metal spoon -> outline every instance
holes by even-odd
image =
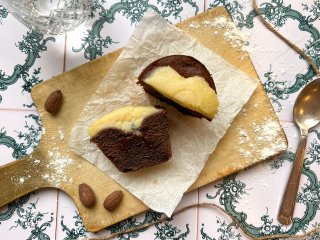
[[[309,129],[317,125],[320,121],[320,77],[307,85],[299,94],[294,105],[293,110],[293,118],[300,130],[300,137],[299,144],[297,149],[293,167],[288,181],[286,189],[278,216],[278,219],[281,224],[287,225],[291,223],[295,205],[297,192],[298,190],[301,172],[302,167],[304,162],[304,156],[306,147],[307,137]]]

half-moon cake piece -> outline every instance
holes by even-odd
[[[163,107],[143,106],[128,106],[113,111],[92,123],[88,130],[91,142],[95,143],[102,152],[114,165],[120,172],[129,172],[156,165],[168,161],[172,155],[169,134],[169,125],[166,111]]]
[[[138,83],[144,88],[145,92],[173,106],[183,113],[189,115],[200,118],[205,118],[211,121],[217,112],[218,110],[218,100],[215,85],[210,73],[204,65],[199,61],[191,56],[179,55],[171,55],[159,59],[151,63],[143,70],[138,78]]]

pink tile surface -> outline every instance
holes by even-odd
[[[197,240],[210,239],[219,239],[215,237],[217,236],[221,237],[221,239],[238,239],[247,240],[252,239],[245,235],[241,229],[236,227],[228,215],[216,208],[199,208],[198,219],[199,217],[198,224],[198,231]]]
[[[39,236],[38,232],[34,232],[34,229],[41,229],[39,232],[43,238],[47,236],[47,239],[55,239],[56,225],[56,214],[57,190],[40,190],[30,194],[19,199],[14,201],[11,205],[0,208],[0,214],[6,216],[4,213],[8,212],[12,212],[13,216],[9,220],[1,222],[0,233],[2,237],[8,237],[5,239],[31,239]]]
[[[215,208],[195,207],[176,215],[170,220],[131,234],[126,234],[117,239],[206,239],[250,239],[242,230],[238,228],[226,212],[233,213],[239,217],[241,213],[245,214],[244,224],[253,232],[253,227],[262,234],[272,234],[272,230],[279,226],[282,232],[290,231],[291,226],[285,227],[280,226],[276,218],[279,207],[292,164],[292,158],[298,142],[298,130],[292,122],[292,106],[300,89],[289,94],[282,94],[283,100],[271,94],[269,96],[285,130],[289,141],[289,153],[283,158],[257,165],[228,178],[215,182],[195,191],[186,194],[178,206],[177,211],[187,206],[199,203],[214,203],[222,207],[224,211]],[[214,0],[196,1],[146,0],[118,1],[114,0],[106,1],[100,0],[95,3],[101,3],[104,8],[96,9],[95,17],[66,35],[55,36],[55,41],[49,39],[45,45],[46,49],[40,52],[40,56],[28,71],[28,75],[25,80],[29,80],[33,77],[44,80],[89,61],[92,50],[89,45],[99,51],[99,45],[105,40],[105,46],[101,47],[101,54],[105,54],[124,46],[138,22],[134,20],[133,10],[140,11],[147,5],[155,6],[173,24],[195,15],[195,5],[199,13],[213,5],[224,5],[231,11],[236,23],[241,23],[241,13],[245,18],[252,9],[250,0],[230,1],[218,1]],[[0,236],[5,236],[5,239],[80,239],[86,237],[96,238],[105,236],[123,227],[139,226],[153,219],[159,219],[160,213],[143,213],[108,229],[93,233],[86,232],[74,203],[65,193],[54,190],[41,190],[0,209]],[[20,77],[15,84],[8,85],[8,89],[4,91],[0,89],[0,141],[6,136],[12,138],[12,143],[9,147],[0,142],[0,165],[15,161],[14,150],[19,147],[28,153],[32,152],[41,134],[40,128],[36,120],[37,113],[33,107],[26,107],[32,103],[29,91],[23,91],[24,80]],[[255,17],[253,21],[254,27],[243,27],[242,31],[247,34],[252,48],[250,55],[262,82],[285,82],[285,86],[289,87],[295,84],[297,74],[305,74],[307,66],[303,60],[270,32],[265,29]],[[319,202],[318,194],[320,172],[319,167],[319,149],[320,135],[313,131],[308,138],[306,174],[302,175],[295,212],[296,219],[304,218],[307,210],[306,205],[316,207],[315,203]],[[0,73],[10,75],[14,72],[15,66],[24,64],[28,55],[15,46],[24,39],[28,30],[11,16],[2,17],[0,8]],[[283,27],[278,27],[279,31],[300,47],[305,47],[309,40],[313,40],[310,33],[300,30],[298,21],[288,18]],[[304,16],[311,16],[313,0],[306,1],[308,8],[302,6],[302,2],[285,0],[283,4],[297,10]],[[319,212],[315,210],[315,216],[304,227],[299,219],[298,234],[320,227]],[[97,35],[97,29],[92,27],[100,21],[106,21],[98,35],[102,38],[94,38],[93,43],[88,40],[88,31],[92,31]],[[122,6],[113,14],[114,18],[103,19],[104,14],[108,15],[115,5]],[[319,30],[320,20],[311,23]],[[315,233],[310,239],[320,239],[319,233]],[[274,7],[276,2],[266,1],[257,1],[270,3]],[[45,35],[39,42],[50,37]],[[279,84],[279,92],[284,91]],[[130,6],[123,3],[130,2]],[[273,74],[266,75],[269,71]]]
[[[12,138],[10,142],[10,147],[14,144],[24,144],[25,147],[21,148],[27,151],[25,152],[28,154],[32,153],[34,147],[36,146],[41,134],[41,128],[36,122],[33,117],[37,117],[37,111],[29,110],[0,110],[0,133],[5,134],[7,137]],[[0,166],[15,160],[13,155],[14,149],[10,148],[4,145],[0,145],[3,152],[1,151],[0,159],[1,159]],[[23,140],[26,138],[30,139],[30,142]],[[21,136],[19,139],[19,134]]]
[[[18,49],[17,44],[23,40],[29,30],[10,15],[5,20],[7,24],[0,25],[0,36],[7,36],[1,38],[1,42],[2,46],[0,47],[1,63],[0,69],[7,75],[10,76],[15,72],[18,65],[25,65],[28,60],[28,54]],[[42,39],[37,39],[41,45],[47,38],[47,42],[43,46],[47,49],[39,53],[40,58],[36,58],[36,61],[28,71],[29,76],[25,76],[28,81],[33,75],[41,80],[44,80],[63,72],[64,44],[64,36],[56,36],[53,38],[45,35]],[[25,105],[31,105],[32,100],[29,92],[23,90],[23,86],[25,83],[21,76],[14,85],[9,85],[7,90],[3,92],[1,90],[2,101],[0,105],[0,109],[26,109]],[[39,74],[34,74],[34,70],[39,71]]]

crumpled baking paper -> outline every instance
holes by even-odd
[[[85,107],[79,119],[72,130],[69,145],[77,153],[98,167],[147,205],[152,209],[170,216],[186,191],[197,178],[210,154],[212,153],[234,118],[248,100],[257,86],[258,81],[236,69],[219,56],[201,44],[194,38],[170,24],[153,10],[149,9],[134,31],[123,51],[95,92]],[[160,104],[166,106],[170,123],[170,136],[172,148],[172,157],[168,162],[131,173],[123,173],[117,170],[113,165],[95,145],[89,142],[87,129],[92,122],[106,114],[118,108],[130,105],[149,105]],[[180,54],[192,56],[202,62],[212,75],[216,85],[219,102],[218,113],[212,122],[183,115],[173,108],[145,94],[141,86],[137,85],[137,77],[146,66],[155,60],[172,54]]]

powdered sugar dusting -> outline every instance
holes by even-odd
[[[239,29],[236,26],[232,20],[223,16],[218,16],[220,17],[217,17],[212,20],[206,20],[200,23],[201,24],[192,22],[188,25],[189,29],[198,29],[200,28],[208,30],[209,29],[213,29],[212,35],[218,35],[221,30],[225,30],[224,35],[224,40],[230,43],[233,48],[239,51],[250,52],[254,51],[256,49],[249,46],[249,36],[248,34],[243,32]]]
[[[25,184],[31,177],[35,172],[40,175],[42,179],[50,182],[53,186],[57,187],[63,182],[73,183],[73,179],[70,177],[68,177],[67,171],[73,163],[73,159],[66,153],[57,146],[58,141],[64,142],[64,133],[62,127],[60,127],[57,132],[57,135],[50,138],[52,141],[52,147],[47,153],[48,160],[44,160],[38,157],[36,157],[31,154],[30,157],[32,160],[33,167],[29,169],[24,169],[23,173],[18,176],[15,175],[11,176],[11,180],[17,186]],[[43,167],[46,163],[45,168]]]
[[[70,155],[63,153],[63,154],[58,150],[59,149],[54,147],[52,151],[48,151],[48,154],[51,159],[51,161],[47,164],[47,168],[51,170],[50,174],[46,173],[42,175],[42,178],[46,180],[51,182],[54,186],[59,186],[61,182],[68,182],[72,183],[73,179],[66,176],[67,167],[73,163],[73,160],[68,156]]]
[[[279,133],[281,130],[281,128],[279,124],[273,121],[269,120],[265,122],[267,123],[262,127],[261,133],[262,133],[259,140],[262,142],[268,142],[272,143],[271,147],[266,148],[262,148],[260,155],[262,158],[266,158],[271,155],[286,147],[284,143],[278,138]]]
[[[212,26],[217,29],[225,29],[224,38],[226,40],[232,45],[232,47],[238,50],[245,51],[253,50],[249,48],[249,43],[248,41],[249,35],[240,31],[236,26],[230,19],[223,17],[218,17],[213,20],[213,22]]]
[[[242,129],[238,129],[239,134],[240,138],[240,144],[245,143],[243,142],[248,142],[250,139],[248,135],[248,132],[246,130]]]
[[[250,136],[249,132],[245,129],[241,128],[238,129],[239,137],[239,151],[240,155],[249,160],[254,156],[256,156],[262,159],[265,159],[277,153],[282,150],[285,150],[286,145],[279,136],[280,132],[281,132],[281,128],[278,122],[267,116],[260,124],[253,122],[252,126],[255,136]]]
[[[64,133],[61,127],[58,131],[58,134],[60,141],[64,141]]]
[[[194,29],[198,29],[202,26],[200,24],[196,23],[191,23],[189,26],[189,28]]]
[[[39,164],[41,161],[39,159],[34,159],[33,163],[34,161],[34,164],[38,165],[36,164]]]
[[[23,185],[27,180],[31,178],[30,174],[28,174],[29,170],[26,170],[26,175],[24,176],[11,176],[11,181],[15,183],[15,185],[20,186],[18,185]],[[5,174],[6,176],[6,173]]]

